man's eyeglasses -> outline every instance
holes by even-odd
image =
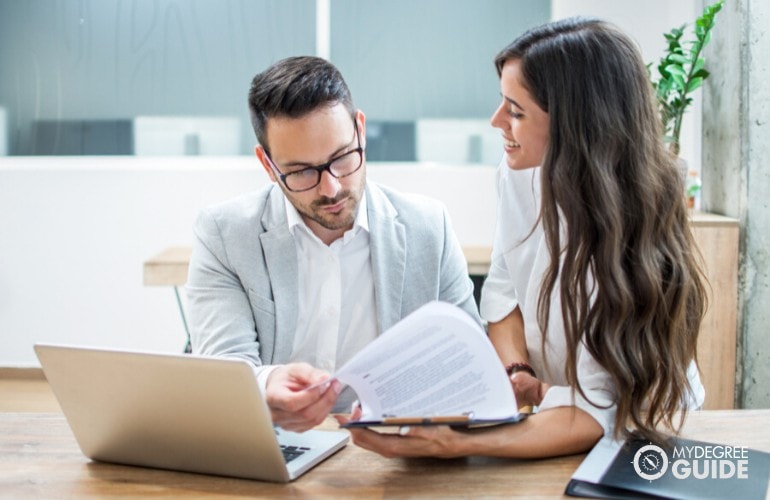
[[[323,171],[327,171],[334,177],[338,179],[352,175],[360,169],[363,163],[363,153],[364,149],[361,146],[360,136],[357,124],[354,119],[355,134],[357,139],[358,147],[335,158],[324,164],[305,168],[284,174],[278,168],[266,150],[265,151],[266,156],[271,165],[289,191],[296,192],[306,191],[314,188],[320,183]]]

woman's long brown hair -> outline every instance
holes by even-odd
[[[673,421],[692,391],[687,378],[688,365],[695,357],[699,327],[706,305],[705,283],[689,225],[682,181],[675,160],[663,145],[661,127],[647,73],[637,46],[614,26],[596,19],[573,18],[538,27],[521,36],[497,56],[495,63],[499,74],[507,60],[519,60],[523,83],[539,106],[549,114],[550,140],[542,166],[542,197],[540,218],[551,263],[543,279],[538,302],[538,319],[545,344],[552,296],[558,289],[568,349],[566,374],[571,386],[587,398],[577,377],[577,353],[581,342],[611,376],[616,392],[615,436],[622,435],[629,426],[649,439],[662,440],[660,425],[677,431],[684,418]]]

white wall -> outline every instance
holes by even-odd
[[[268,180],[250,156],[234,158],[134,158],[128,157],[0,158],[0,366],[38,366],[31,347],[37,341],[57,342],[177,352],[184,346],[184,332],[171,288],[142,286],[142,262],[168,245],[191,243],[191,225],[199,208],[263,185]],[[423,192],[446,202],[461,242],[466,245],[491,245],[495,211],[493,167],[455,167],[406,164],[370,165],[369,177],[406,191]],[[663,48],[662,33],[693,19],[703,5],[697,0],[678,2],[655,0],[640,3],[605,0],[552,0],[553,18],[579,14],[600,16],[621,26],[639,41],[646,61],[657,60]],[[683,154],[695,167],[700,165],[700,104],[689,115],[699,125],[683,132]]]
[[[35,342],[52,342],[180,353],[186,338],[171,287],[145,287],[142,283],[142,262],[169,245],[190,245],[191,227],[197,211],[204,206],[265,185],[269,180],[252,157],[200,158],[103,157],[27,158],[8,157],[0,160],[0,367],[39,366],[31,348]],[[494,167],[403,164],[369,164],[369,178],[405,191],[418,192],[441,199],[447,205],[460,241],[466,245],[491,245],[495,214]]]
[[[641,2],[610,0],[551,0],[552,20],[578,15],[599,17],[616,24],[639,43],[644,61],[648,63],[653,62],[655,67],[666,46],[663,34],[686,23],[685,39],[691,39],[694,20],[701,14],[703,7],[703,0],[684,0],[680,1],[660,0],[649,0]],[[685,116],[681,137],[681,147],[680,156],[686,160],[691,167],[700,172],[701,162],[701,129],[702,103],[701,90],[694,94],[694,104]],[[708,0],[709,4],[717,0]],[[707,60],[706,67],[710,66]]]

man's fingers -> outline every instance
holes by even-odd
[[[341,383],[337,380],[333,380],[328,384],[324,384],[308,388],[304,387],[300,390],[296,390],[286,385],[282,385],[279,381],[268,387],[267,394],[267,403],[271,408],[290,412],[298,412],[322,400],[332,401],[332,406],[343,387]]]
[[[271,411],[273,422],[286,430],[303,431],[320,424],[329,413],[343,388],[342,383],[335,379],[331,379],[328,373],[314,368],[307,363],[294,363],[288,365],[284,365],[274,370],[268,379],[266,390],[266,401]]]
[[[330,375],[325,371],[317,369],[306,363],[292,363],[280,367],[273,371],[267,381],[268,385],[277,384],[290,391],[300,391],[315,386],[320,385],[325,381],[330,379]]]
[[[274,422],[286,430],[303,431],[321,424],[333,407],[342,388],[342,384],[335,380],[331,382],[324,392],[321,387],[299,393],[295,393],[292,398],[275,405],[271,406],[271,412]]]

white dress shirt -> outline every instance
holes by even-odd
[[[307,226],[296,209],[287,199],[285,202],[288,226],[294,237],[297,252],[298,268],[298,304],[296,334],[290,358],[290,362],[307,362],[313,366],[332,373],[366,345],[376,338],[378,333],[372,266],[370,257],[366,194],[361,199],[353,227],[328,246],[319,239]],[[274,366],[256,367],[260,389],[264,391],[267,379]]]
[[[481,315],[486,321],[496,322],[508,315],[518,305],[523,315],[529,362],[541,380],[551,385],[537,411],[564,406],[575,406],[587,412],[609,433],[614,424],[616,390],[609,374],[581,343],[577,355],[577,376],[588,400],[572,390],[566,379],[567,347],[560,301],[558,280],[552,293],[547,341],[543,351],[542,334],[537,319],[537,304],[542,280],[550,261],[540,225],[532,232],[539,210],[540,186],[540,168],[517,171],[510,170],[503,160],[498,171],[499,189],[498,218],[490,271],[482,290]],[[688,407],[697,408],[703,404],[705,393],[694,360],[688,368],[688,377],[692,390]],[[593,405],[611,406],[605,409]]]
[[[482,319],[491,322],[500,321],[519,305],[525,303],[528,284],[532,273],[532,267],[542,236],[541,225],[536,225],[539,209],[540,185],[540,168],[521,170],[511,170],[503,160],[498,168],[497,175],[498,206],[497,211],[497,222],[490,266],[481,294],[480,311]]]
[[[296,335],[291,357],[291,361],[305,361],[316,367],[332,373],[377,336],[377,325],[372,267],[369,246],[369,228],[366,213],[366,197],[364,193],[353,227],[341,237],[327,246],[308,228],[294,207],[287,200],[287,217],[290,229],[294,235],[297,250],[299,305]]]

